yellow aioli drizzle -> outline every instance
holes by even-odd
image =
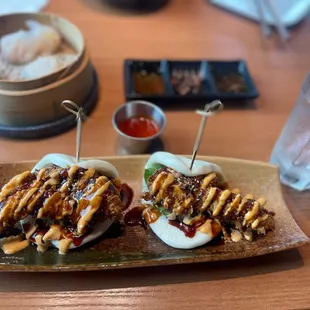
[[[204,202],[202,206],[202,210],[203,210],[207,209],[210,204],[211,203],[213,198],[216,193],[216,189],[215,187],[211,187],[209,190],[209,191],[204,198]],[[203,179],[201,187],[202,189],[206,189],[209,185],[212,180],[216,177],[216,174],[214,173],[210,173]]]
[[[211,173],[209,174],[204,178],[202,182],[201,189],[206,189],[209,185],[212,180],[216,177],[216,174],[215,173]]]
[[[213,222],[209,219],[205,221],[205,223],[200,226],[199,226],[198,230],[203,233],[209,235],[211,237],[213,237],[211,222]]]
[[[245,232],[244,235],[245,239],[249,241],[252,241],[253,239],[253,238],[252,234],[250,234],[247,232]]]
[[[231,190],[233,191],[227,190],[221,191],[218,202],[214,201],[214,197],[218,189],[215,187],[208,188],[208,190],[203,200],[201,211],[206,210],[212,204],[214,207],[212,214],[215,217],[221,213],[231,193],[235,194],[234,200],[230,203],[225,211],[224,216],[228,215],[232,212],[236,210],[236,214],[240,213],[249,199],[254,200],[252,195],[247,195],[242,199],[239,188]],[[169,186],[173,183],[174,179],[173,175],[171,173],[161,172],[155,179],[152,185],[151,191],[153,194],[158,191],[156,198],[156,202],[160,201],[163,197],[165,192]],[[244,217],[243,227],[252,223],[253,227],[257,227],[262,222],[268,218],[268,214],[258,219],[255,219],[261,206],[263,206],[266,202],[265,198],[261,198],[256,201],[253,201],[253,206]],[[194,199],[190,197],[186,197],[180,189],[176,185],[173,189],[173,194],[176,200],[173,212],[177,214],[181,212],[186,206],[187,208]],[[211,173],[203,179],[201,187],[203,189],[207,189],[211,182],[216,177],[216,173]],[[169,197],[165,197],[164,201],[164,205],[169,201]],[[239,237],[235,235],[235,240]]]
[[[22,193],[17,193],[17,194],[14,198],[14,196],[9,197],[5,202],[1,209],[1,216],[3,220],[2,224],[5,227],[9,225],[9,222],[6,220],[9,219],[13,216],[14,212],[13,212],[18,200],[17,200],[21,194]]]
[[[72,165],[68,171],[68,175],[69,179],[71,182],[73,181],[76,174],[79,168],[77,165],[74,165],[73,167]]]
[[[25,196],[21,199],[19,203],[17,209],[16,207],[15,214],[16,214],[20,213],[22,210],[26,205],[28,201],[32,196],[38,189],[39,188],[33,188],[29,189]]]
[[[149,224],[156,222],[159,217],[161,216],[161,212],[158,210],[152,207],[148,207],[143,210],[142,214],[144,218],[148,225]]]
[[[53,178],[51,178],[45,182],[43,186],[43,188],[45,188],[49,185],[53,185],[51,186],[59,184],[59,179]]]
[[[261,207],[262,206],[263,207],[266,203],[266,199],[264,198],[261,198],[257,199],[257,203],[258,201]]]
[[[212,188],[211,187],[206,195],[207,196],[203,198],[204,201],[202,207],[202,211],[203,211],[207,209],[211,203],[214,197],[214,196],[216,193],[217,188],[213,187]]]
[[[98,209],[101,203],[102,199],[101,195],[107,190],[111,182],[109,181],[108,181],[96,191],[94,195],[87,206],[87,207],[80,211],[80,215],[81,213],[82,215],[77,224],[77,231],[79,235],[82,232],[84,227],[90,222],[93,216],[93,215]]]
[[[30,202],[29,204],[28,202],[27,209],[28,211],[32,212],[33,209],[37,201],[44,193],[44,191],[40,190],[38,191],[37,191],[34,197],[30,197],[32,198]]]
[[[55,185],[60,183],[60,173],[57,169],[48,176],[46,174],[48,168],[38,170],[36,179],[34,179],[27,190],[20,190],[8,198],[5,203],[9,205],[6,211],[6,216],[2,218],[4,227],[7,216],[8,220],[11,216],[15,219],[19,218],[19,213],[26,207],[28,211],[32,211],[38,200],[45,193],[45,188],[49,185]],[[94,183],[88,188],[86,194],[84,190],[84,196],[89,203],[90,210],[83,215],[79,225],[82,229],[82,224],[86,225],[91,220],[92,216],[98,209],[103,198],[101,196],[109,187],[111,183],[107,177],[101,176],[96,179],[96,187],[100,186],[94,194],[90,195],[89,191],[94,191]],[[59,240],[61,237],[61,229],[56,225],[52,225],[48,231],[44,236],[40,233],[35,236],[35,241],[38,251],[44,252],[50,245],[49,240]],[[52,208],[55,212],[56,218],[63,201],[60,191],[55,191],[50,198],[46,198],[38,212],[37,218],[44,217],[44,213],[49,212]],[[6,253],[14,253],[21,250],[29,244],[29,240],[35,233],[37,229],[37,225],[33,225],[29,231],[25,233],[27,240],[14,239],[6,243],[4,249]],[[0,193],[4,199],[12,190],[21,185],[24,180],[31,174],[30,170],[23,173],[12,178],[2,189]],[[79,168],[78,166],[73,166],[68,171],[68,178],[61,188],[63,190],[67,190],[70,183],[69,177],[73,180],[75,175]],[[95,169],[91,168],[85,170],[85,175],[78,181],[83,188],[83,181],[86,185],[87,180],[95,175]],[[67,253],[72,240],[68,239],[64,239],[59,242],[60,253]],[[71,206],[75,204],[74,199],[67,202]],[[49,177],[45,182],[42,179]]]
[[[215,207],[215,209],[213,211],[212,215],[214,216],[218,216],[220,213],[226,202],[226,201],[228,198],[231,192],[228,190],[224,190],[221,194],[219,200],[219,201]]]
[[[239,194],[237,194],[234,199],[231,203],[230,205],[227,209],[224,214],[224,216],[226,216],[231,213],[231,212],[237,208],[240,203],[241,199],[241,195]]]
[[[168,176],[169,174],[166,172],[163,172],[159,173],[152,184],[152,186],[151,193],[154,194],[158,191],[159,191],[163,183]]]
[[[31,183],[31,187],[34,188],[39,188],[43,185],[43,181],[41,180],[36,179],[32,185]]]
[[[249,194],[249,195],[244,196],[244,197],[241,202],[238,208],[237,213],[238,214],[242,211],[245,204],[249,199],[253,199],[253,196]]]
[[[80,185],[84,183],[85,185],[85,181],[86,181],[90,178],[94,176],[95,172],[95,169],[93,168],[88,168],[90,169],[86,170],[83,176],[79,181],[79,183]]]
[[[21,174],[15,176],[5,185],[3,187],[0,193],[0,201],[1,201],[6,198],[7,195],[13,190],[17,187],[22,184],[22,183],[31,173],[30,171],[26,171]]]
[[[74,168],[71,170],[70,168],[68,171],[68,180],[63,184],[62,185],[60,188],[60,192],[64,193],[68,191],[69,187],[73,180],[75,175],[78,170],[78,168]],[[78,166],[74,166],[72,167],[76,167]]]
[[[104,183],[95,193],[91,200],[91,203],[95,197],[101,195],[107,190],[111,183],[109,180],[108,182]]]
[[[43,252],[47,250],[48,248],[48,244],[43,242],[43,240],[42,242],[43,236],[41,234],[37,234],[35,237],[35,242],[37,246],[37,250],[41,252]]]
[[[64,183],[60,188],[60,192],[64,192],[63,193],[68,191],[68,187],[69,187],[68,181]]]
[[[186,208],[190,205],[193,200],[193,197],[189,197],[187,198],[183,201],[182,208]]]
[[[37,175],[37,180],[39,180],[43,179],[43,175],[44,176],[47,169],[45,168],[41,169],[40,169]]]
[[[268,214],[263,215],[261,218],[257,218],[251,225],[251,228],[254,229],[256,229],[259,225],[261,223],[265,222],[268,218],[269,217]]]
[[[83,215],[79,220],[77,224],[77,233],[80,234],[81,234],[83,230],[87,225],[92,218],[94,214],[97,210],[97,208],[92,208],[92,206],[91,205],[87,205],[89,206],[81,211],[83,211]]]
[[[199,227],[198,228],[199,231],[208,235],[212,238],[218,235],[219,232],[221,232],[222,228],[220,224],[217,220],[214,220],[208,219]]]
[[[174,182],[174,178],[172,174],[170,173],[161,172],[157,177],[154,182],[153,184],[153,188],[157,189],[155,192],[153,189],[153,193],[155,193],[158,189],[158,193],[156,197],[156,201],[160,201],[162,198],[164,193],[169,186],[170,185]],[[163,183],[158,185],[157,186],[157,181],[159,184],[161,179],[163,179]]]
[[[59,225],[53,224],[55,225],[51,225],[50,229],[47,231],[43,238],[43,241],[55,240],[59,240],[61,237],[61,231]]]
[[[52,196],[47,199],[46,200],[43,206],[39,210],[37,216],[37,218],[41,218],[43,217],[52,209],[54,214],[57,215],[58,211],[61,206],[63,201],[62,200],[61,194],[59,192],[55,192]],[[56,219],[59,219],[57,218],[59,217],[55,216]]]
[[[54,179],[58,179],[60,175],[59,170],[57,170],[55,171],[50,174],[50,178]]]
[[[268,219],[269,215],[267,213],[259,218],[257,218],[261,206],[265,205],[266,201],[264,198],[260,198],[255,201],[252,195],[247,195],[242,198],[240,193],[240,189],[236,188],[232,190],[221,190],[215,187],[210,187],[211,181],[216,177],[216,173],[211,173],[205,177],[201,183],[200,189],[207,189],[207,193],[202,199],[203,203],[200,210],[202,212],[210,207],[210,205],[214,207],[212,214],[212,216],[217,217],[224,211],[224,216],[227,216],[233,212],[237,215],[243,210],[248,200],[253,200],[251,208],[244,216],[242,225],[247,226],[251,225],[252,229],[259,228],[260,224]],[[174,181],[174,177],[171,173],[161,172],[155,179],[151,187],[150,191],[153,195],[158,191],[155,201],[156,202],[163,200],[163,205],[168,206],[170,198],[163,196],[165,192]],[[175,200],[173,208],[173,213],[178,214],[192,203],[194,197],[188,197],[177,185],[173,185],[173,196]],[[236,242],[242,240],[242,235],[239,231],[234,231],[231,238]],[[183,222],[188,224],[192,222],[191,216],[183,219]],[[234,196],[231,202],[227,204],[227,200],[233,192]],[[218,190],[220,192],[219,197],[216,202],[214,198]],[[244,235],[247,240],[251,240],[251,235],[244,233]],[[205,228],[208,224],[205,224],[206,226],[200,225]]]
[[[33,234],[34,234],[38,227],[37,225],[33,225],[28,232],[27,231],[25,235],[26,239],[30,239]]]
[[[29,246],[30,242],[27,240],[19,241],[21,240],[16,240],[6,243],[2,246],[2,250],[3,250],[5,254],[10,255],[8,254],[13,254],[22,250],[28,246]]]
[[[198,215],[194,217],[188,216],[184,217],[183,222],[183,223],[187,225],[191,225],[198,222],[203,222],[201,221],[205,219],[205,217],[201,214]]]
[[[244,226],[245,226],[249,224],[255,220],[253,218],[258,214],[260,205],[259,204],[256,200],[253,204],[253,205],[252,209],[247,212],[244,217],[243,227]]]
[[[231,233],[231,239],[233,242],[237,242],[241,241],[242,237],[241,233],[238,231],[237,230],[233,230]]]
[[[179,201],[175,201],[175,205],[176,205],[178,206],[174,209],[174,213],[178,214],[183,212],[181,211],[187,208],[188,208],[193,200],[193,197],[188,197]],[[166,203],[167,205],[169,204],[167,203]]]
[[[59,240],[59,244],[58,246],[59,250],[59,254],[62,254],[63,255],[67,253],[72,242],[72,240],[70,239],[64,239],[66,238]]]

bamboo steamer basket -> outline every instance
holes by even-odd
[[[85,50],[85,43],[83,35],[78,28],[67,20],[57,15],[44,13],[20,13],[18,14],[12,14],[0,16],[0,36],[17,31],[21,29],[27,29],[26,26],[25,21],[32,20],[51,26],[59,32],[65,42],[76,52],[77,56],[73,63],[49,75],[36,79],[20,81],[0,80],[0,90],[12,90],[17,91],[28,90],[44,86],[56,81],[69,75],[75,71],[81,64],[84,58]]]
[[[43,124],[62,118],[70,113],[61,107],[61,102],[66,99],[71,100],[83,107],[83,104],[91,92],[94,81],[93,73],[94,69],[91,63],[87,52],[85,51],[81,62],[78,68],[72,73],[66,77],[42,87],[33,89],[20,91],[6,90],[0,90],[0,125],[22,127]]]

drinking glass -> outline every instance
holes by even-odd
[[[295,189],[301,191],[310,189],[310,71],[302,85],[298,99],[275,145],[271,155],[270,162],[278,166],[280,173],[280,179],[282,183]]]

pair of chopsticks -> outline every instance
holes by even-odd
[[[273,0],[254,0],[259,15],[261,31],[264,39],[270,37],[272,30],[271,26],[267,23],[264,13],[265,9],[269,11],[273,18],[275,27],[281,43],[285,46],[286,42],[290,36],[289,32],[285,26],[282,22],[276,9],[272,1]]]

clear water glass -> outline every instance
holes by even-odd
[[[297,101],[276,143],[272,152],[270,162],[278,166],[280,173],[280,179],[282,183],[295,189],[301,191],[310,189],[310,71],[303,84]]]

